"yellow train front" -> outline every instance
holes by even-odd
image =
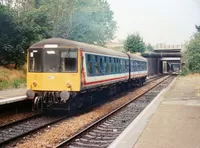
[[[91,97],[84,99],[83,94],[90,93],[89,96],[94,96],[91,93],[96,93],[101,90],[100,96],[104,89],[107,94],[118,94],[117,90],[122,90],[128,87],[144,83],[147,75],[147,63],[146,59],[139,57],[130,54],[88,44],[68,40],[55,38],[44,40],[33,45],[28,49],[27,58],[27,66],[28,64],[27,73],[27,97],[33,100],[35,109],[41,109],[44,107],[48,107],[57,104],[65,104],[67,109],[71,108],[71,103],[75,106],[82,106],[82,103],[86,101],[90,102],[94,99]]]
[[[49,105],[67,101],[70,97],[70,92],[79,92],[80,90],[81,69],[80,66],[80,53],[78,48],[74,46],[68,46],[64,40],[60,39],[49,39],[35,44],[28,49],[27,66],[28,64],[27,73],[27,88],[28,90],[26,94],[29,99],[33,99],[34,101],[35,108],[40,108],[42,104]]]

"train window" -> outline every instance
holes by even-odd
[[[145,62],[143,62],[143,67],[142,71],[145,71]]]
[[[109,63],[109,67],[110,69],[109,73],[112,73],[112,58],[110,58]]]
[[[105,74],[108,74],[109,72],[109,58],[108,57],[104,57],[104,62],[105,60],[104,65],[104,70]]]
[[[138,61],[135,61],[135,71],[138,71]]]
[[[68,51],[65,51],[61,52],[61,57],[62,65],[61,63],[62,71],[63,72],[76,72],[77,70],[77,50],[72,49],[68,49]],[[53,59],[52,61],[54,61]]]
[[[112,58],[112,73],[115,73],[115,58]]]
[[[95,54],[94,58],[95,56],[94,63],[94,70],[95,74],[99,74],[99,69],[98,58]]]
[[[46,50],[43,50],[43,71],[46,72],[60,72],[61,69],[60,64],[60,54],[59,50],[48,49],[44,49]]]
[[[115,71],[114,69],[115,73],[117,73],[117,66],[118,62],[117,64],[117,58],[115,58],[114,67]]]
[[[121,62],[122,73],[124,73],[125,66],[124,59],[122,59]]]
[[[103,69],[103,65],[104,57],[100,57],[100,68],[99,66],[100,69],[99,70],[102,75],[104,71]]]
[[[125,62],[125,72],[127,72],[127,64],[128,64],[126,59]]]
[[[29,72],[42,72],[42,54],[41,50],[30,50],[29,53]]]
[[[109,58],[108,64],[109,66],[109,70],[108,72],[110,75],[112,66],[111,59],[112,58]]]
[[[142,71],[142,62],[139,62],[139,71]]]
[[[118,69],[119,65],[119,59],[117,57],[116,62],[116,72],[119,73],[119,67]]]
[[[145,71],[147,71],[147,63],[145,61]]]
[[[131,72],[135,71],[134,70],[134,61],[132,59],[131,64]]]
[[[121,70],[121,59],[119,59],[118,63],[118,67],[119,73],[123,72]]]
[[[137,61],[137,70],[140,71],[141,66],[140,61]]]
[[[88,75],[91,75],[92,73],[92,55],[87,55],[87,59],[86,64]]]
[[[137,71],[137,61],[134,61],[134,71]]]

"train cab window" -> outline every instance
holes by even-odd
[[[29,72],[42,72],[42,52],[39,48],[39,50],[35,49],[36,50],[30,50],[29,53]]]
[[[43,71],[46,72],[60,72],[61,69],[60,64],[60,54],[59,50],[51,49],[44,49],[43,52]]]
[[[72,49],[68,49],[68,51],[62,51],[61,54],[61,62],[62,72],[76,72],[77,70],[77,50]],[[52,61],[54,61],[53,59]]]

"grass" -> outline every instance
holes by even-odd
[[[0,67],[0,90],[11,88],[17,88],[25,86],[26,80],[26,74],[25,67],[19,70],[12,70],[2,67]]]

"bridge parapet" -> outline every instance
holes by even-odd
[[[184,44],[178,45],[169,45],[163,44],[159,44],[154,46],[153,45],[154,50],[180,50],[184,49],[185,44],[184,46]]]

